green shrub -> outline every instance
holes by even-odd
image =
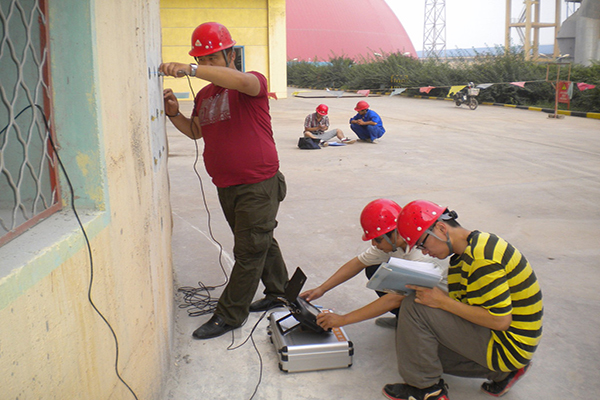
[[[480,91],[479,100],[485,102],[544,107],[554,107],[555,89],[553,83],[545,79],[556,80],[557,70],[556,65],[526,61],[523,53],[513,49],[506,51],[501,46],[484,53],[476,53],[473,57],[465,52],[450,60],[432,59],[419,60],[397,53],[383,54],[379,57],[361,59],[356,62],[346,56],[333,56],[330,61],[317,63],[292,61],[288,63],[288,84],[292,86],[352,90],[369,89],[373,91],[389,91],[395,88],[407,88],[405,93],[409,95],[421,95],[419,87],[434,86],[427,96],[443,97],[447,95],[450,87],[456,85],[466,85],[469,81],[476,84],[495,83],[490,87]],[[593,112],[600,112],[600,62],[588,67],[572,65],[570,80],[574,82],[583,82],[596,85],[596,89],[583,91],[574,88],[570,109],[575,110]],[[560,79],[567,80],[569,72],[567,66],[561,65]],[[510,82],[528,82],[523,88],[510,84]],[[560,108],[564,109],[567,105],[561,104]]]

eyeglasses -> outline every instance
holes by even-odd
[[[425,231],[426,234],[424,238],[421,242],[422,243],[417,243],[415,247],[420,250],[426,250],[425,243],[430,235],[430,234],[439,239],[433,232],[433,230],[435,227],[437,223],[437,220],[430,228]]]
[[[420,250],[426,250],[425,243],[428,238],[430,235],[431,234],[427,233],[423,240],[421,242],[416,244],[416,248]]]

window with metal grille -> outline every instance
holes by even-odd
[[[45,0],[1,0],[0,6],[0,246],[29,228],[61,207],[58,179],[58,168],[51,144],[51,111],[47,13]]]
[[[245,72],[245,57],[244,46],[234,46],[234,50],[236,53],[235,63],[236,69],[240,71]]]

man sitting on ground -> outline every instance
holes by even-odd
[[[336,136],[340,142],[344,144],[352,144],[356,142],[356,140],[345,137],[343,133],[340,129],[335,129],[329,130],[328,106],[324,104],[319,104],[316,109],[316,112],[308,115],[305,119],[304,126],[304,136],[319,141],[320,146],[325,147],[329,145],[328,141]]]
[[[354,110],[358,112],[354,117],[350,119],[350,126],[359,138],[359,140],[371,143],[378,143],[379,138],[386,132],[383,126],[381,117],[374,111],[369,108],[369,104],[365,101],[359,101]]]

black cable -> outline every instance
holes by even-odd
[[[32,105],[28,105],[30,106],[27,106],[18,113],[13,119],[14,120],[15,120],[24,112],[30,108],[32,108]],[[11,124],[7,124],[1,131],[0,129],[0,134],[4,133],[8,128],[10,125]],[[43,114],[44,115],[44,119],[45,119],[45,115]],[[35,106],[39,107],[38,105]]]
[[[235,350],[243,346],[250,339],[252,343],[253,347],[257,354],[259,359],[259,378],[254,390],[249,400],[252,400],[256,394],[260,385],[262,381],[263,369],[263,361],[260,352],[257,347],[253,337],[253,334],[258,325],[262,320],[265,316],[269,310],[265,310],[262,314],[258,320],[253,327],[247,338],[240,344],[234,347],[232,347],[234,343],[234,335],[232,330],[232,340],[231,344],[227,348],[227,350]]]
[[[186,308],[189,316],[195,317],[214,313],[219,299],[211,298],[210,291],[224,286],[229,282],[229,278],[225,270],[222,259],[224,250],[222,245],[214,236],[212,229],[212,217],[207,202],[203,182],[197,167],[199,160],[199,149],[197,141],[200,137],[200,132],[198,132],[193,117],[190,117],[190,129],[195,147],[195,157],[193,165],[193,169],[199,181],[203,202],[207,215],[207,222],[210,239],[219,246],[219,257],[218,255],[219,264],[225,278],[225,282],[215,286],[206,286],[199,280],[197,288],[187,286],[178,288],[178,292],[183,293],[183,304],[179,304],[179,308]],[[186,75],[193,99],[196,96],[192,86],[190,78]]]
[[[211,297],[209,291],[214,289],[216,287],[206,287],[200,280],[198,283],[199,287],[193,287],[187,286],[178,288],[179,292],[183,293],[183,300],[184,304],[180,304],[178,308],[187,308],[188,315],[192,317],[200,316],[214,313],[218,300]]]
[[[115,371],[118,378],[129,390],[136,400],[139,400],[136,394],[132,389],[124,380],[121,376],[118,369],[119,351],[119,347],[117,335],[111,325],[105,317],[99,310],[94,303],[91,297],[91,292],[93,283],[94,273],[93,259],[91,245],[87,234],[82,223],[75,206],[75,198],[74,189],[51,136],[48,122],[43,109],[39,104],[29,105],[22,110],[15,116],[14,121],[25,111],[30,108],[35,110],[34,106],[40,110],[46,129],[48,140],[53,150],[60,167],[64,175],[70,191],[71,207],[84,237],[87,249],[90,266],[90,279],[88,289],[88,300],[95,311],[101,318],[109,328],[115,342]],[[7,130],[8,125],[0,131],[0,134]],[[35,112],[33,116],[35,119]]]

